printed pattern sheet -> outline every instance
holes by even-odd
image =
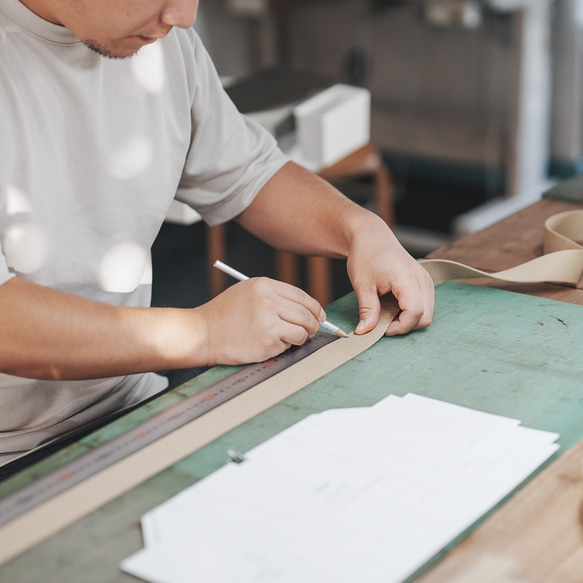
[[[405,397],[390,396],[370,408],[336,409],[312,415],[245,454],[245,462],[231,463],[142,516],[144,548],[122,562],[122,570],[153,583],[259,583],[400,582],[410,576],[514,489],[558,449],[557,434],[522,427],[519,420],[489,414],[408,393]]]

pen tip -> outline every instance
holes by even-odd
[[[348,336],[344,331],[339,328],[336,330],[336,334],[337,334],[345,338],[348,338]]]

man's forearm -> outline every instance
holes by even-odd
[[[0,338],[0,372],[29,378],[46,379],[88,379],[175,368],[206,365],[206,332],[195,311],[166,308],[125,308],[96,302],[34,284],[18,278],[13,278],[0,287],[0,320],[2,324]]]
[[[247,210],[240,215],[237,220],[245,228],[276,248],[301,254],[326,256],[344,258],[348,256],[353,235],[360,225],[367,229],[374,228],[385,229],[386,225],[376,216],[349,200],[328,183],[291,161],[286,165],[267,183]]]

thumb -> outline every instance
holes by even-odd
[[[371,292],[367,291],[356,291],[359,307],[359,313],[360,319],[355,331],[356,335],[364,334],[372,330],[378,322],[381,308],[379,298],[375,290]]]

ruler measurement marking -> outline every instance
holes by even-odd
[[[66,491],[87,478],[120,461],[180,427],[278,373],[324,346],[338,339],[337,336],[320,332],[303,346],[292,348],[275,358],[263,363],[246,366],[146,420],[126,432],[99,446],[0,500],[0,527],[8,523],[57,495]]]

